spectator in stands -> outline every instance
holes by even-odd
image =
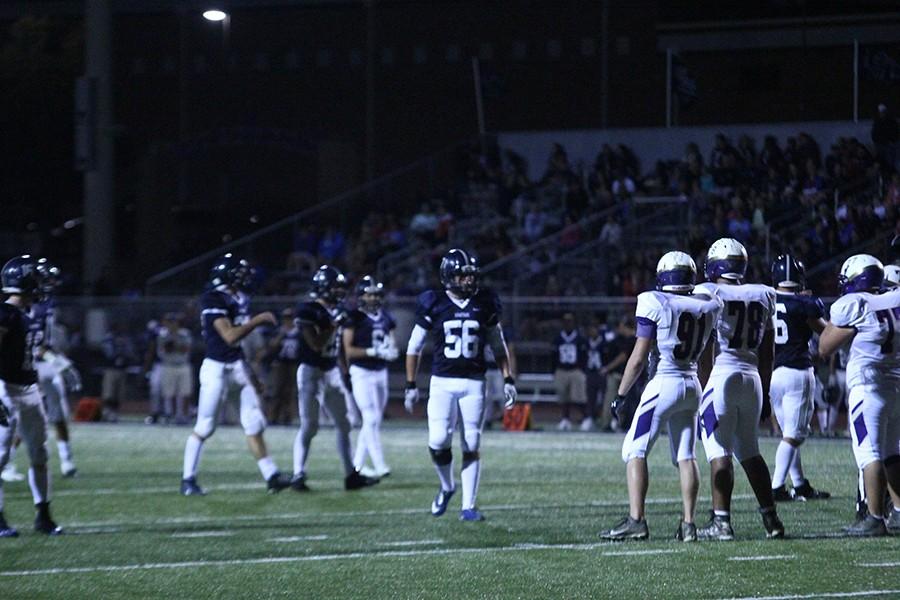
[[[344,256],[346,248],[346,240],[344,234],[333,226],[329,226],[320,240],[318,246],[318,250],[319,262],[328,263],[341,262]]]
[[[571,404],[575,402],[582,406],[583,418],[581,427],[584,432],[592,428],[593,422],[586,407],[586,382],[585,369],[587,362],[587,340],[577,329],[574,312],[565,312],[562,318],[562,329],[557,335],[554,341],[554,353],[553,357],[554,377],[558,401],[561,407],[561,419],[556,429],[569,432],[572,428],[570,417]]]
[[[612,184],[612,195],[618,200],[630,198],[637,190],[635,182],[623,169],[616,173],[615,178]]]
[[[592,316],[587,330],[587,359],[585,372],[586,376],[586,409],[588,425],[582,427],[586,430],[594,430],[596,423],[598,402],[602,405],[605,388],[605,378],[601,371],[607,349],[606,347],[611,340],[613,336],[596,316]]]
[[[619,223],[615,215],[610,214],[602,227],[598,238],[600,242],[606,246],[617,246],[620,244],[622,237],[622,227]]]
[[[600,427],[601,431],[620,431],[628,426],[624,423],[619,423],[610,410],[610,404],[617,394],[627,360],[630,355],[635,343],[636,326],[633,317],[625,316],[620,321],[616,329],[613,340],[606,346],[607,353],[604,361],[605,365],[601,368],[600,372],[606,379],[606,393],[599,411]],[[638,386],[639,390],[644,386]]]
[[[413,234],[428,241],[433,241],[438,222],[438,217],[433,211],[429,202],[423,202],[420,206],[419,212],[415,214],[410,222],[409,229]]]
[[[888,185],[885,196],[885,203],[889,206],[897,207],[900,206],[900,173],[894,172],[891,177],[891,183]]]
[[[290,425],[293,419],[294,408],[297,404],[296,372],[299,362],[299,341],[300,331],[295,322],[293,309],[287,308],[282,311],[280,326],[272,332],[262,351],[262,355],[257,357],[258,361],[270,360],[267,419],[271,424]]]
[[[900,137],[900,129],[896,120],[890,112],[885,104],[878,104],[878,113],[873,122],[871,130],[871,138],[875,146],[877,156],[884,170],[891,171],[897,169],[897,148]]]
[[[439,200],[436,203],[436,210],[435,212],[437,219],[436,225],[434,229],[434,238],[436,242],[441,243],[446,242],[450,239],[454,223],[454,216],[445,207],[443,201]]]
[[[536,202],[532,202],[528,212],[525,217],[523,228],[523,235],[526,242],[531,243],[543,237],[548,224],[548,216],[541,210]]]
[[[573,217],[570,213],[565,216],[564,226],[560,234],[559,245],[561,250],[564,251],[571,249],[580,244],[583,238],[583,231],[580,225]]]
[[[127,367],[137,364],[137,360],[133,342],[127,334],[124,327],[115,323],[102,341],[101,345],[105,360],[103,372],[101,395],[104,407],[104,420],[110,422],[117,422],[121,403],[125,399],[126,387]]]

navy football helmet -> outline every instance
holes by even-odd
[[[466,298],[475,294],[478,289],[478,282],[479,268],[476,258],[462,249],[451,249],[443,257],[440,266],[440,279],[445,288],[460,297]]]
[[[314,298],[321,299],[331,304],[338,304],[345,298],[347,291],[347,280],[345,276],[341,271],[334,267],[329,265],[321,265],[313,277],[311,295]]]
[[[772,283],[773,287],[796,288],[799,290],[805,289],[805,266],[803,262],[788,254],[778,255],[771,267]]]
[[[235,289],[240,289],[247,285],[251,276],[251,266],[248,260],[237,257],[232,253],[228,253],[217,259],[210,271],[209,278],[209,283],[214,287],[225,286]]]
[[[359,308],[371,312],[376,312],[381,308],[385,292],[383,284],[375,280],[374,276],[366,275],[359,280],[356,287],[356,291],[357,303]],[[365,296],[372,296],[370,300],[365,300]]]
[[[38,271],[37,260],[30,255],[22,255],[8,260],[0,272],[0,280],[2,280],[2,293],[16,295],[37,295],[41,288],[41,277]]]
[[[37,271],[40,277],[40,292],[46,296],[53,294],[56,289],[61,284],[61,270],[44,257],[37,260]]]

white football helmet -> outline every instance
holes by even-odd
[[[896,287],[900,286],[900,266],[894,265],[886,265],[884,268],[884,285],[887,287]]]
[[[689,292],[693,290],[697,271],[695,262],[688,254],[678,251],[671,251],[662,256],[656,267],[657,289],[666,292]]]
[[[881,262],[873,256],[866,254],[858,254],[850,257],[843,263],[838,278],[842,294],[880,289],[884,279],[884,268]]]
[[[712,244],[707,253],[705,268],[705,275],[709,281],[715,281],[719,278],[723,278],[738,281],[743,279],[746,272],[748,257],[746,249],[738,240],[731,238],[721,238]]]

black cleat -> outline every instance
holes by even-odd
[[[297,474],[292,477],[290,483],[291,489],[297,492],[307,492],[311,489],[306,485],[305,478],[305,474]]]
[[[784,484],[780,486],[772,489],[773,499],[777,502],[790,502],[795,500],[795,491],[797,490],[792,491],[788,490]]]
[[[844,530],[847,535],[854,537],[877,537],[884,536],[888,534],[884,519],[867,514],[864,518],[845,528]]]
[[[207,492],[199,486],[195,477],[191,477],[183,480],[182,479],[180,491],[183,496],[205,496]]]
[[[1,511],[0,513],[0,538],[7,538],[18,537],[18,531],[14,528],[8,525]]]
[[[830,493],[813,488],[806,480],[802,485],[794,488],[793,492],[795,497],[799,500],[807,501],[810,500],[823,500],[828,499],[832,496]]]
[[[276,471],[267,481],[267,492],[270,494],[274,494],[292,486],[292,480],[289,478]]]
[[[769,539],[779,539],[784,538],[785,532],[784,526],[773,507],[765,509],[763,508],[758,509],[761,515],[764,527],[766,530],[766,537]]]
[[[345,490],[356,490],[375,485],[380,481],[379,479],[365,476],[359,473],[359,471],[355,471],[347,476],[344,483],[345,487]]]
[[[41,533],[51,536],[57,536],[63,534],[63,529],[56,524],[51,518],[49,510],[49,504],[45,502],[36,505],[37,510],[37,514],[35,518],[34,527],[35,531]]]
[[[610,529],[600,532],[601,539],[612,541],[637,540],[646,540],[649,536],[649,530],[645,519],[636,520],[629,515],[623,519]]]

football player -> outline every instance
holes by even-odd
[[[339,363],[340,327],[348,322],[348,314],[341,305],[347,293],[347,278],[334,266],[324,265],[313,275],[310,301],[300,303],[295,311],[297,322],[301,330],[299,358],[300,363],[296,373],[300,419],[301,424],[293,445],[294,473],[291,484],[294,491],[303,492],[309,489],[306,483],[306,465],[312,440],[318,431],[319,421],[319,406],[321,402],[333,420],[336,432],[338,452],[344,469],[344,486],[346,490],[356,490],[376,484],[379,480],[361,474],[356,468],[351,457],[350,425],[346,401],[348,393]]]
[[[357,471],[364,472],[367,455],[371,460],[374,468],[370,475],[380,478],[390,475],[390,470],[385,461],[381,442],[380,429],[384,411],[388,398],[388,375],[387,362],[396,360],[399,355],[393,331],[396,327],[393,317],[383,308],[384,296],[384,285],[367,274],[356,285],[357,308],[350,312],[342,333],[344,354],[349,364],[349,373],[352,384],[352,393],[361,413],[362,421],[353,462]]]
[[[887,289],[891,289],[900,287],[900,266],[896,265],[886,265],[884,268],[884,279],[883,286]]]
[[[34,357],[43,340],[44,323],[31,321],[29,312],[41,293],[42,278],[38,271],[38,262],[28,254],[8,260],[0,272],[3,293],[9,296],[0,306],[0,406],[0,470],[5,466],[17,427],[28,448],[31,463],[28,479],[37,512],[34,524],[35,531],[49,535],[59,535],[63,531],[52,519],[49,508],[50,475],[47,466],[48,457],[46,448],[47,424],[44,408],[39,390],[37,373],[34,368]],[[18,531],[7,524],[3,515],[3,489],[0,481],[0,537],[17,537]]]
[[[32,326],[43,329],[43,342],[36,348],[35,367],[38,374],[38,383],[45,405],[47,420],[54,425],[62,475],[66,477],[73,477],[77,471],[70,445],[70,435],[67,424],[69,414],[68,391],[76,392],[81,390],[81,378],[71,361],[61,352],[61,344],[55,339],[55,302],[53,295],[60,281],[60,270],[44,257],[37,260],[37,272],[40,279],[40,299],[31,307]]]
[[[630,514],[611,529],[600,534],[606,540],[648,539],[649,531],[644,514],[648,480],[647,457],[661,431],[667,429],[670,441],[671,460],[679,471],[683,501],[683,513],[676,532],[676,539],[688,542],[697,540],[697,530],[694,520],[699,483],[699,473],[694,452],[697,422],[696,416],[701,394],[701,387],[697,375],[697,361],[710,338],[723,306],[719,297],[705,294],[693,294],[697,267],[692,258],[683,252],[674,251],[664,254],[657,266],[657,290],[645,292],[638,296],[636,315],[637,325],[636,344],[629,358],[613,404],[613,411],[617,412],[624,407],[626,396],[637,380],[652,351],[658,368],[643,391],[640,402],[623,444],[622,455],[626,467]]]
[[[773,329],[772,318],[775,312],[776,292],[766,285],[743,283],[748,261],[746,250],[738,240],[724,237],[713,243],[706,254],[705,272],[708,282],[697,287],[703,292],[718,296],[725,304],[716,325],[717,343],[708,345],[702,359],[701,382],[705,377],[710,364],[714,363],[705,382],[699,417],[702,440],[711,471],[713,513],[708,524],[697,531],[699,539],[734,540],[734,534],[730,519],[731,499],[734,483],[733,455],[740,461],[757,499],[768,539],[784,537],[784,527],[778,516],[772,494],[770,473],[758,445],[758,426],[763,405],[763,394],[768,392],[773,354]]]
[[[773,412],[782,432],[782,440],[777,449],[772,482],[774,499],[778,501],[828,499],[830,494],[813,488],[804,476],[801,460],[800,447],[809,435],[812,415],[815,405],[814,395],[816,383],[810,350],[810,340],[814,333],[820,333],[825,329],[824,306],[819,298],[805,294],[805,265],[790,255],[780,255],[771,266],[773,285],[776,289],[776,311],[774,315],[774,367],[770,387],[770,398]],[[794,489],[788,491],[785,483],[789,470]]]
[[[250,449],[271,494],[290,486],[289,480],[281,475],[274,461],[269,455],[263,435],[267,423],[259,407],[259,395],[250,380],[240,344],[241,340],[257,327],[276,324],[276,317],[270,312],[259,313],[240,325],[236,324],[238,313],[237,293],[244,283],[250,269],[249,262],[228,252],[215,263],[210,272],[209,287],[200,299],[202,334],[206,344],[206,354],[199,373],[200,386],[196,425],[185,446],[181,492],[184,496],[205,495],[196,478],[203,444],[215,432],[217,409],[230,388],[238,388],[240,396],[240,419]]]
[[[504,389],[507,409],[515,403],[517,394],[509,366],[508,354],[501,324],[501,304],[495,292],[478,287],[478,265],[475,258],[462,249],[450,249],[442,259],[439,272],[443,289],[425,291],[417,300],[415,323],[407,350],[405,407],[410,414],[420,398],[416,380],[421,353],[427,337],[431,336],[433,355],[427,409],[429,438],[428,448],[440,481],[440,488],[431,505],[431,514],[437,517],[444,514],[456,489],[453,476],[452,433],[459,424],[462,450],[462,508],[459,519],[466,521],[480,521],[485,518],[475,505],[481,466],[479,450],[485,411],[485,374],[486,366],[483,348],[486,343],[491,344],[498,365],[504,377]]]
[[[189,330],[181,326],[179,316],[168,312],[163,318],[158,337],[155,345],[161,366],[160,375],[160,386],[166,418],[174,416],[175,424],[185,424],[187,420],[187,401],[194,391],[190,360],[192,336]]]
[[[159,322],[154,319],[147,322],[142,337],[146,342],[143,367],[142,371],[147,382],[150,411],[144,422],[148,425],[155,425],[161,418],[165,418],[160,379],[161,367],[156,346],[156,342],[161,330]]]
[[[862,470],[868,515],[844,530],[849,534],[864,537],[885,535],[887,531],[900,532],[900,418],[900,405],[897,401],[897,387],[900,382],[900,337],[897,330],[900,323],[900,290],[878,294],[884,280],[884,269],[881,262],[873,256],[860,254],[849,257],[842,265],[839,280],[842,295],[831,307],[829,324],[820,338],[819,350],[822,357],[828,357],[846,343],[851,343],[847,374],[850,430],[857,467]],[[894,505],[889,515],[885,515],[885,488],[889,493]]]

